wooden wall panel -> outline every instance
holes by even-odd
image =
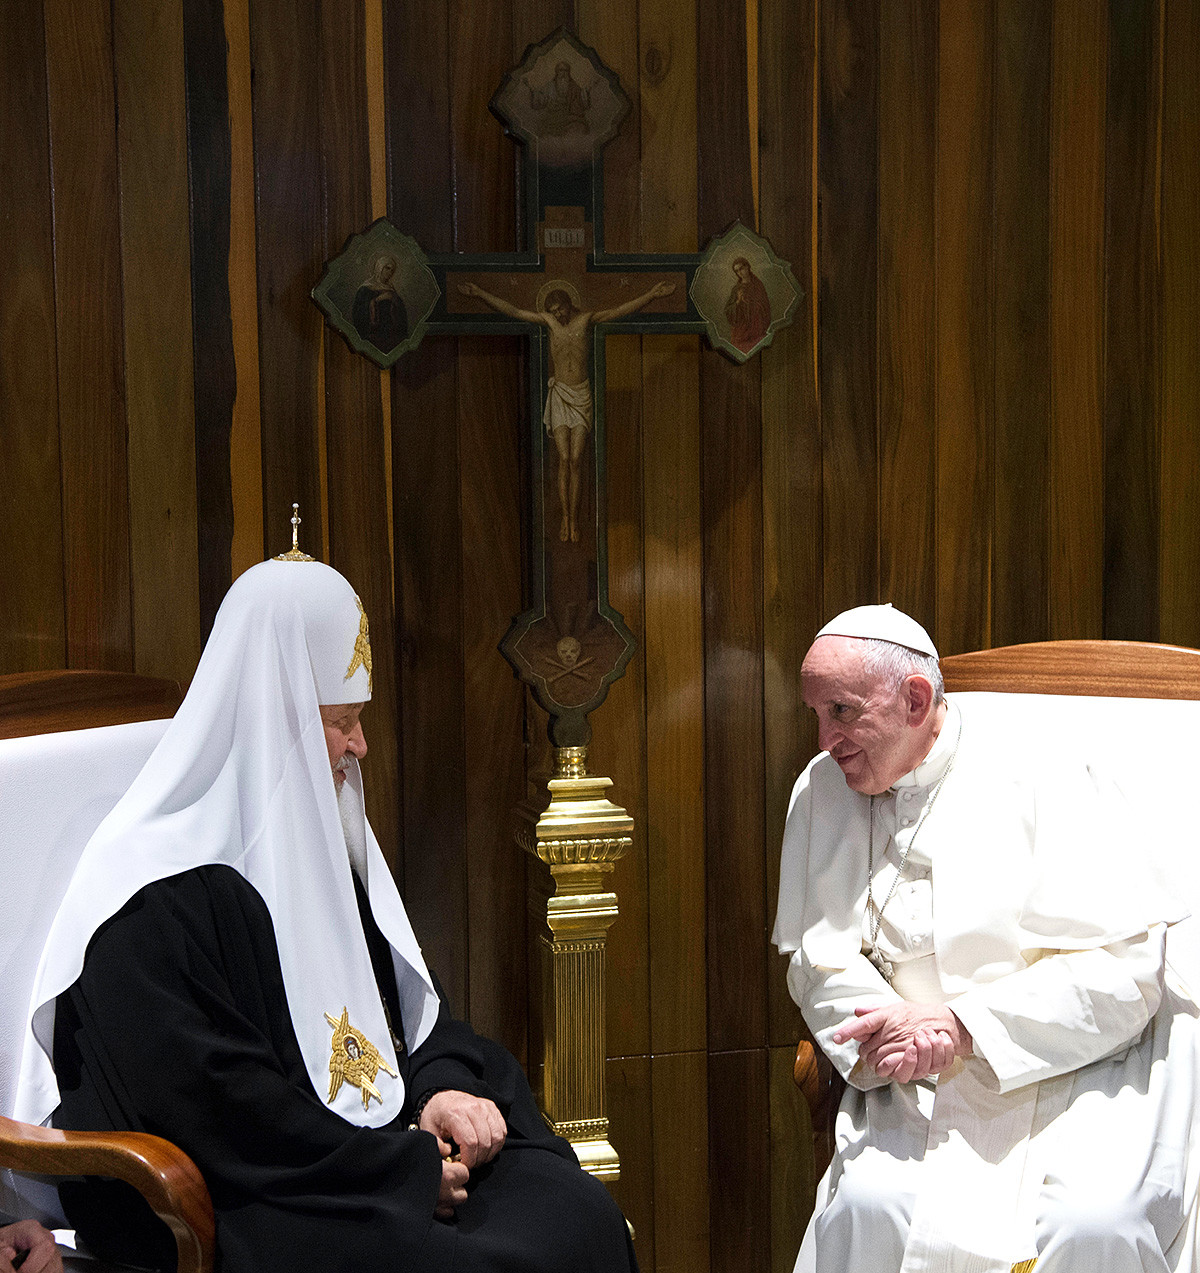
[[[52,4],[46,11],[46,57],[48,68],[51,171],[55,257],[58,392],[66,614],[67,661],[70,666],[126,671],[133,667],[132,647],[120,261],[111,10],[107,0],[84,0],[68,8]]]
[[[996,0],[994,237],[992,246],[995,314],[993,318],[995,463],[992,572],[992,641],[997,645],[1045,639],[1048,634],[1047,527],[1049,419],[1049,93],[1051,54],[1051,8],[1041,0]]]
[[[201,646],[198,576],[192,320],[190,269],[183,20],[181,6],[173,0],[118,0],[113,7],[122,249],[122,287],[130,531],[135,671],[187,683],[198,660]]]
[[[612,689],[596,722],[588,769],[614,779],[613,798],[633,816],[636,828],[646,828],[646,719],[644,638],[643,481],[642,336],[620,335],[606,338],[605,447],[608,470],[607,501],[609,599],[638,641],[638,649],[620,681]],[[641,175],[637,4],[630,0],[579,0],[577,34],[584,43],[605,50],[605,62],[619,77],[633,107],[604,156],[604,247],[611,253],[643,249],[640,207]],[[621,889],[620,918],[609,934],[611,975],[626,989],[608,1000],[609,1053],[616,1055],[648,1054],[650,1008],[647,893],[647,836],[637,833],[631,850],[614,873],[614,885]]]
[[[879,483],[876,384],[876,288],[878,3],[840,0],[819,6],[820,46],[818,101],[818,178],[824,227],[819,239],[820,325],[818,349],[823,451],[823,499],[824,603],[829,614],[878,599],[878,497]]]
[[[726,1049],[762,1043],[765,1038],[765,925],[763,760],[760,747],[746,748],[745,738],[762,738],[762,542],[760,368],[756,362],[738,366],[706,347],[700,358],[700,399],[705,657],[705,809],[706,813],[708,1030],[710,1049]],[[707,91],[707,110],[700,114],[698,134],[700,240],[703,244],[738,218],[748,225],[754,217],[750,177],[744,14],[730,6],[698,14],[697,67]]]
[[[231,103],[228,90],[227,59],[229,52],[222,5],[215,0],[185,0],[183,7],[189,171],[191,280],[197,537],[197,583],[202,635],[206,637],[220,602],[232,581],[234,455],[230,435],[237,385],[229,273],[231,230]],[[257,380],[250,391],[257,397]]]
[[[606,436],[609,599],[639,643],[625,674],[611,689],[602,711],[597,715],[588,756],[589,771],[613,778],[611,797],[635,818],[634,846],[614,869],[613,886],[619,890],[620,918],[608,934],[609,968],[623,993],[609,997],[607,1008],[608,1047],[612,1055],[647,1054],[650,1050],[650,966],[646,955],[649,937],[647,899],[647,735],[645,681],[643,537],[643,464],[642,337],[625,333],[606,338],[605,432]]]
[[[709,1105],[709,1179],[720,1181],[720,1188],[711,1191],[710,1259],[712,1270],[763,1269],[770,1268],[771,1237],[770,1190],[764,1187],[762,1164],[769,1162],[769,1061],[766,1047],[732,1052],[713,1051],[708,1057]]]
[[[379,371],[328,326],[324,327],[324,374],[327,450],[330,563],[345,574],[358,593],[370,623],[373,656],[371,704],[366,714],[371,757],[366,795],[368,816],[389,862],[397,859],[399,792],[394,626],[386,467],[379,460],[385,454],[383,407]],[[335,257],[348,237],[371,221],[371,175],[368,142],[365,12],[331,0],[320,0],[321,149],[325,200],[325,256]]]
[[[644,520],[644,658],[646,685],[647,804],[643,838],[648,859],[649,937],[645,956],[650,982],[650,1049],[654,1054],[706,1047],[706,982],[695,974],[705,959],[702,553],[700,499],[699,350],[695,336],[645,338],[642,364]],[[694,251],[697,237],[697,154],[696,6],[693,0],[675,0],[672,4],[639,9],[642,168],[662,175],[659,181],[643,184],[641,248],[646,251]],[[678,1110],[656,1099],[654,1108],[656,1143],[671,1142]],[[677,1220],[685,1229],[702,1221],[684,1212]],[[659,1252],[675,1250],[674,1241],[667,1241]]]
[[[653,1173],[652,1192],[655,1238],[653,1253],[656,1273],[703,1273],[722,1266],[710,1262],[711,1232],[710,1219],[713,1184],[720,1188],[721,1179],[716,1173],[710,1174],[708,1112],[707,1054],[703,1051],[657,1054],[650,1058],[654,1110]],[[638,1242],[639,1264],[646,1270],[645,1246]]]
[[[790,328],[779,332],[762,366],[763,468],[763,611],[765,656],[763,670],[765,795],[766,921],[771,927],[778,890],[778,854],[791,788],[804,762],[816,749],[814,718],[801,707],[800,670],[809,635],[822,624],[821,427],[816,385],[815,206],[812,173],[815,120],[817,4],[782,1],[762,5],[759,30],[760,208],[763,227],[805,291]],[[767,953],[769,1036],[772,1043],[795,1043],[799,1017],[785,987],[785,963],[772,948]]]
[[[1200,535],[1197,531],[1197,511],[1200,507],[1200,236],[1196,235],[1200,217],[1200,85],[1200,7],[1192,0],[1170,0],[1166,9],[1163,84],[1161,255],[1164,263],[1161,328],[1160,471],[1160,636],[1164,641],[1192,646],[1200,645]]]
[[[936,220],[938,412],[938,609],[934,641],[943,655],[990,644],[992,463],[993,399],[991,216],[993,204],[993,3],[944,0],[939,11],[938,158]]]
[[[1160,320],[1158,148],[1160,121],[1160,4],[1131,0],[1112,0],[1109,7],[1106,224],[1105,545],[1104,636],[1111,639],[1151,639],[1158,629],[1159,440],[1157,422]]]
[[[938,35],[936,0],[910,0],[880,5],[879,85],[878,336],[880,601],[891,601],[932,629],[936,616],[937,517],[937,384],[933,332],[937,331],[935,226],[937,151]]]
[[[660,1249],[654,1193],[655,1167],[652,1113],[652,1057],[641,1055],[616,1057],[609,1060],[605,1072],[611,1141],[618,1146],[622,1158],[620,1180],[611,1187],[614,1197],[634,1229],[636,1252],[642,1269],[656,1269],[656,1253]]]
[[[9,670],[64,667],[66,656],[54,283],[45,43],[42,4],[5,0],[0,7],[0,26],[6,33],[0,56],[0,187],[6,192],[0,212],[6,250],[0,255],[0,473],[4,473],[10,526],[33,529],[38,552],[30,552],[29,535],[6,534],[0,552],[0,667]]]
[[[808,1218],[812,1210],[817,1181],[811,1158],[797,1149],[811,1143],[811,1122],[807,1106],[793,1078],[795,1047],[771,1047],[769,1054],[769,1098],[770,1102],[769,1173],[771,1196],[771,1250],[770,1267],[774,1273],[791,1273]]]
[[[288,544],[287,527],[272,527],[268,537],[263,497],[261,398],[255,390],[260,378],[257,290],[257,187],[254,162],[253,75],[250,0],[221,0],[224,35],[221,90],[227,98],[228,130],[221,134],[228,149],[227,229],[227,259],[222,266],[228,274],[228,340],[234,383],[243,385],[228,408],[228,446],[235,459],[228,479],[231,517],[230,569],[233,577]],[[218,332],[225,334],[224,319]],[[213,120],[214,131],[222,126]]]
[[[325,254],[318,92],[319,24],[316,0],[297,5],[288,0],[254,0],[250,12],[257,206],[257,252],[261,422],[265,532],[269,553],[291,517],[293,502],[299,502],[303,525],[301,547],[320,557],[327,534],[323,516],[322,462],[319,433],[323,409],[318,390],[323,321],[308,293],[320,276]]]
[[[450,998],[461,1010],[466,1003],[466,850],[464,704],[456,354],[457,340],[440,338],[423,341],[420,359],[403,359],[392,374],[396,635],[402,771],[400,883],[415,926]],[[449,251],[454,237],[446,4],[385,3],[384,22],[390,218],[430,250]]]
[[[1084,638],[1102,632],[1103,585],[1103,451],[1104,245],[1106,22],[1102,9],[1090,0],[1058,0],[1054,12],[1051,82],[1050,201],[1050,372],[1049,523],[1047,535],[1047,579],[1050,636],[1054,639]]]
[[[699,361],[694,337],[648,338],[643,368],[645,507],[645,634],[647,767],[649,776],[645,821],[638,833],[645,845],[648,862],[649,936],[645,959],[650,981],[650,1049],[654,1054],[705,1048],[707,1037],[706,982],[696,971],[704,966],[706,942],[706,892],[704,770],[703,638],[698,379]],[[666,1110],[665,1135],[674,1121],[674,1111]]]
[[[512,835],[511,812],[526,796],[525,756],[518,742],[522,735],[524,691],[496,647],[514,616],[522,610],[521,502],[513,497],[522,490],[520,452],[526,418],[519,380],[521,343],[514,338],[463,337],[459,354],[460,455],[469,462],[459,465],[463,535],[464,650],[466,701],[465,755],[469,884],[466,941],[469,951],[469,1008],[472,1022],[522,1057],[526,1054],[527,970],[512,960],[512,952],[524,949],[526,911],[525,860]]]
[[[522,483],[520,459],[526,426],[523,341],[489,336],[460,339],[458,360],[459,470],[462,525],[463,639],[465,682],[466,837],[470,851],[467,901],[468,1001],[472,1020],[522,1056],[526,1053],[526,970],[512,964],[508,953],[525,945],[524,863],[511,835],[510,812],[525,795],[525,757],[512,743],[522,735],[524,694],[496,647],[514,616],[522,610]],[[455,248],[466,251],[512,251],[516,245],[513,145],[485,107],[512,61],[514,38],[512,5],[500,2],[482,11],[473,6],[451,5],[451,126],[454,132]],[[467,22],[454,17],[456,9],[471,16]]]

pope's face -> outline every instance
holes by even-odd
[[[323,706],[319,708],[336,789],[339,791],[345,779],[345,771],[350,755],[360,760],[366,756],[367,748],[359,717],[364,703]]]
[[[819,746],[836,760],[850,789],[869,795],[881,794],[923,760],[936,736],[930,727],[931,709],[910,691],[913,681],[925,679],[912,677],[898,693],[882,677],[867,673],[863,665],[864,642],[854,638],[828,636],[819,638],[810,649],[801,668],[802,695],[807,706],[817,714]]]

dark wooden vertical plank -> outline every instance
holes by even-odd
[[[996,646],[1045,639],[1048,634],[1049,265],[1049,138],[1051,39],[1051,6],[1040,0],[996,0],[994,293],[995,473],[992,640]]]
[[[645,1056],[623,1056],[608,1060],[605,1071],[611,1143],[616,1146],[621,1157],[620,1178],[612,1187],[614,1197],[635,1230],[635,1248],[642,1273],[661,1273],[662,1265],[656,1261],[659,1245],[656,1231],[655,1182],[652,1122],[652,1058]]]
[[[64,666],[66,657],[54,284],[46,60],[42,4],[25,0],[4,0],[0,7],[0,27],[5,33],[0,52],[0,187],[5,193],[0,208],[5,250],[0,256],[0,468],[4,474],[10,528],[36,528],[36,534],[7,534],[0,554],[0,668],[6,672]]]
[[[795,1046],[771,1047],[769,1055],[770,1120],[769,1153],[772,1224],[771,1229],[771,1268],[774,1273],[791,1273],[805,1228],[813,1209],[817,1181],[812,1157],[808,1150],[811,1143],[811,1123],[807,1106],[793,1078]]]
[[[880,5],[878,310],[880,599],[891,601],[932,629],[936,619],[936,496],[937,400],[934,341],[937,320],[935,278],[935,176],[937,168],[938,0],[903,0]]]
[[[352,582],[370,619],[373,655],[373,695],[365,720],[370,733],[370,780],[367,786],[367,811],[388,861],[396,862],[399,827],[398,744],[391,559],[388,549],[388,509],[380,372],[327,326],[325,330],[325,396],[331,563]],[[348,6],[335,0],[320,0],[321,150],[326,201],[325,256],[336,256],[346,239],[372,220],[365,52],[365,15],[361,5]]]
[[[417,357],[402,358],[392,376],[394,527],[402,796],[402,888],[415,926],[457,1012],[467,1011],[467,932],[462,611],[456,358],[457,339],[425,339]],[[391,220],[429,251],[449,251],[453,236],[447,4],[442,2],[418,5],[386,0],[384,15],[389,204]]]
[[[705,661],[705,832],[707,859],[707,922],[708,1031],[710,1048],[746,1047],[765,1041],[765,908],[762,633],[761,364],[756,360],[738,367],[709,348],[701,353],[702,506]],[[704,243],[740,216],[743,223],[753,224],[747,109],[745,12],[739,5],[697,11],[697,64],[707,103],[698,120],[700,242]]]
[[[518,338],[471,337],[459,340],[458,417],[463,605],[462,619],[465,684],[465,771],[470,1017],[476,1027],[506,1043],[519,1057],[527,1054],[526,968],[512,962],[511,951],[524,949],[526,912],[524,863],[511,835],[510,812],[525,795],[523,733],[524,695],[496,646],[522,606],[522,486],[520,456],[527,425],[523,393],[524,345]],[[450,7],[451,123],[454,142],[455,248],[467,251],[512,251],[516,245],[514,147],[486,106],[512,63],[513,11],[508,1],[482,9],[459,0]]]
[[[1158,140],[1160,121],[1160,4],[1134,0],[1112,0],[1109,7],[1106,224],[1105,443],[1105,578],[1104,637],[1111,639],[1155,639],[1159,633],[1159,453],[1157,421],[1161,292],[1158,264]]]
[[[707,1047],[707,1020],[705,968],[706,902],[704,823],[702,546],[700,500],[699,348],[695,336],[644,337],[641,392],[643,405],[644,631],[647,797],[643,835],[648,861],[650,1049],[655,1054]],[[639,8],[641,134],[642,196],[642,249],[648,251],[694,251],[697,233],[696,170],[697,89],[695,0],[675,0],[671,3]],[[655,1250],[662,1261],[677,1249],[676,1232],[707,1231],[707,1192],[680,1188],[675,1215],[655,1211],[663,1240]],[[673,1140],[678,1107],[655,1101],[655,1145]]]
[[[519,379],[523,361],[519,340],[477,337],[460,340],[459,389],[461,456],[462,572],[464,605],[466,829],[468,880],[469,997],[471,1022],[482,1032],[501,1041],[520,1057],[527,1056],[527,968],[512,956],[525,948],[527,910],[524,855],[513,839],[511,813],[526,795],[522,687],[496,648],[514,616],[522,610],[521,435],[526,424]]]
[[[708,1059],[709,1159],[710,1179],[720,1181],[720,1188],[712,1191],[710,1260],[713,1270],[764,1270],[770,1268],[772,1238],[769,1210],[770,1193],[764,1165],[770,1163],[768,1051],[765,1047],[728,1052],[711,1052]]]
[[[815,159],[816,3],[774,0],[761,6],[759,41],[760,195],[763,227],[805,291],[791,327],[780,332],[762,357],[764,589],[764,749],[768,927],[772,926],[778,891],[779,850],[789,795],[796,776],[817,747],[811,715],[802,709],[799,675],[807,644],[823,622],[821,576],[821,433],[816,388],[814,251]],[[787,993],[784,962],[771,947],[767,957],[770,1041],[783,1044],[796,1038],[798,1011]]]
[[[232,461],[230,435],[237,384],[229,277],[231,226],[231,168],[230,103],[227,74],[227,45],[222,4],[217,0],[185,0],[183,7],[189,157],[194,411],[198,538],[199,601],[202,635],[207,635],[220,602],[232,581],[231,550],[233,538]]]
[[[702,1050],[654,1055],[650,1060],[655,1130],[653,1146],[654,1177],[652,1198],[655,1220],[654,1253],[656,1273],[705,1273],[710,1267],[710,1195],[722,1187],[722,1177],[709,1171],[707,1054]],[[643,1260],[639,1242],[639,1263]]]
[[[819,374],[824,462],[824,603],[829,615],[878,599],[878,537],[877,328],[877,88],[879,16],[877,0],[837,0],[819,7],[820,26],[818,159],[821,217],[819,244]]]
[[[1095,638],[1102,634],[1103,584],[1103,443],[1104,241],[1106,33],[1105,12],[1091,0],[1058,0],[1054,7],[1050,169],[1050,469],[1047,583],[1049,602],[1049,634],[1052,639]]]
[[[650,976],[647,877],[648,872],[644,588],[643,551],[643,385],[642,339],[626,334],[607,337],[605,403],[609,599],[639,643],[623,677],[613,685],[603,706],[592,718],[593,739],[589,749],[589,770],[613,778],[612,799],[626,809],[634,819],[633,846],[618,865],[613,876],[621,917],[610,931],[607,944],[608,986],[608,1055],[617,1056],[644,1054],[650,1050]]]
[[[189,681],[201,652],[197,513],[183,18],[181,6],[171,0],[117,0],[114,6],[115,59],[121,210],[125,361],[130,507],[130,554],[133,583],[134,669],[140,673]]]
[[[592,720],[594,733],[588,768],[614,778],[613,798],[634,817],[634,845],[614,874],[621,916],[608,938],[608,1049],[610,1056],[648,1053],[650,1028],[647,875],[647,757],[644,632],[642,336],[620,335],[607,338],[605,403],[608,578],[610,604],[622,615],[639,645],[634,657]],[[632,0],[579,0],[577,33],[582,42],[597,49],[605,64],[618,75],[632,105],[618,135],[604,150],[604,246],[609,252],[642,250],[640,199],[643,173],[640,163],[640,110],[637,6]]]
[[[270,537],[266,532],[263,493],[257,278],[256,193],[253,116],[253,70],[250,0],[222,0],[226,49],[224,69],[229,131],[228,228],[228,283],[233,369],[237,386],[229,421],[230,483],[232,514],[231,568],[233,577],[290,543],[288,524],[272,526]]]
[[[51,5],[45,15],[54,219],[57,336],[66,602],[67,660],[70,666],[115,670],[132,669],[132,648],[119,226],[111,10],[108,0],[85,0],[69,7]]]
[[[1195,528],[1200,499],[1200,252],[1200,90],[1200,8],[1194,0],[1171,0],[1166,9],[1162,181],[1162,257],[1163,261],[1161,419],[1163,461],[1161,467],[1160,638],[1173,643],[1200,646],[1200,536]]]
[[[321,557],[323,538],[318,378],[323,321],[309,294],[324,262],[323,195],[321,185],[319,96],[318,87],[319,44],[317,0],[255,0],[250,12],[257,209],[260,387],[265,530],[270,546],[290,519],[292,502],[299,502],[303,520],[302,548]]]
[[[966,4],[958,0],[940,6],[938,71],[937,258],[938,469],[937,482],[938,547],[936,644],[943,655],[990,645],[993,394],[991,248],[993,209],[993,171],[992,167],[994,14],[992,0]]]

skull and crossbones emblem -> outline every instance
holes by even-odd
[[[585,682],[589,679],[581,670],[596,661],[591,657],[581,659],[582,648],[577,638],[568,635],[559,639],[556,645],[557,659],[551,656],[547,660],[559,670],[553,675],[546,678],[546,686],[551,686],[563,678],[576,677]]]

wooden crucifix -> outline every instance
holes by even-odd
[[[698,254],[609,254],[603,243],[602,149],[616,134],[630,104],[617,78],[592,51],[561,29],[527,50],[490,102],[492,111],[527,153],[522,201],[534,241],[516,252],[476,255],[427,253],[384,218],[351,239],[312,293],[329,319],[354,348],[384,367],[416,348],[425,333],[518,333],[526,336],[533,480],[532,561],[530,607],[517,617],[499,647],[550,715],[550,739],[559,747],[584,746],[591,738],[588,717],[623,672],[635,648],[633,636],[608,601],[604,431],[605,337],[609,332],[706,332],[712,344],[740,362],[766,346],[789,319],[801,293],[786,262],[778,260],[767,241],[738,223]]]

